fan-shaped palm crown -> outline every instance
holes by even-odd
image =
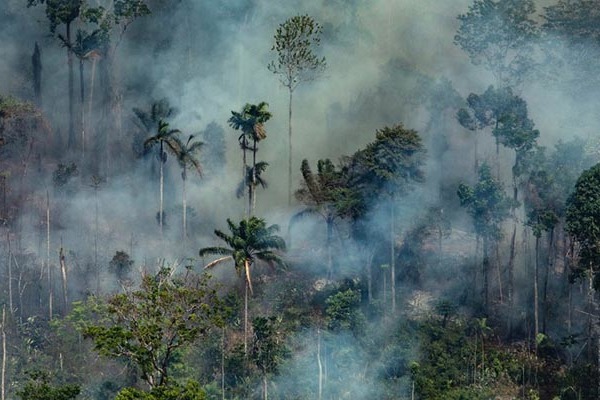
[[[232,115],[229,119],[228,122],[231,127],[242,132],[239,138],[240,143],[243,147],[249,138],[257,142],[266,138],[266,131],[263,124],[268,121],[273,115],[268,111],[268,103],[264,102],[261,102],[256,105],[247,103],[240,112],[231,111]]]
[[[276,225],[267,226],[263,219],[255,217],[240,221],[239,225],[234,224],[229,218],[227,221],[231,236],[219,230],[215,230],[215,235],[226,243],[228,247],[210,247],[204,248],[199,251],[200,256],[211,254],[224,255],[225,257],[220,258],[206,265],[205,268],[210,268],[225,260],[233,259],[236,270],[239,276],[245,271],[245,279],[252,293],[252,286],[250,274],[250,266],[258,260],[265,262],[271,265],[277,265],[281,267],[285,267],[284,260],[273,250],[280,250],[285,251],[285,241],[279,236],[275,234],[280,228]]]

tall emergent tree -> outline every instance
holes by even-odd
[[[317,174],[313,173],[307,160],[303,159],[301,166],[301,171],[303,178],[301,188],[297,190],[295,194],[297,199],[305,205],[306,207],[292,217],[290,224],[290,228],[298,220],[310,215],[316,215],[321,217],[325,221],[327,232],[326,240],[327,258],[327,267],[328,279],[332,279],[333,265],[332,246],[333,234],[335,226],[335,220],[343,214],[342,205],[341,203],[344,198],[345,191],[344,178],[341,171],[337,170],[334,165],[329,159],[321,160],[317,161]]]
[[[527,103],[521,97],[514,95],[512,89],[508,87],[502,88],[495,88],[491,85],[482,95],[471,93],[467,99],[468,108],[458,110],[458,121],[465,127],[472,130],[479,130],[491,128],[491,132],[496,140],[496,167],[498,180],[500,175],[499,149],[501,144],[515,151],[515,160],[512,168],[513,200],[512,204],[515,209],[519,205],[518,192],[519,185],[518,178],[524,174],[530,153],[534,146],[539,135],[539,131],[534,128],[534,123],[528,116]],[[513,208],[513,231],[511,236],[508,267],[508,302],[512,304],[514,281],[514,259],[515,261],[517,220]]]
[[[148,148],[158,144],[159,151],[158,155],[160,170],[160,184],[159,182],[160,190],[160,198],[158,216],[161,238],[163,234],[164,217],[163,213],[164,207],[164,165],[167,159],[167,155],[164,149],[165,143],[173,139],[173,135],[180,132],[179,130],[173,129],[169,129],[169,124],[161,119],[159,119],[156,134],[145,141],[144,146]]]
[[[263,385],[263,400],[268,400],[268,379],[269,375],[277,373],[279,365],[286,353],[286,349],[283,341],[282,322],[280,318],[276,317],[256,317],[252,322],[254,334],[251,352],[251,356],[252,360],[262,374]]]
[[[535,12],[535,6],[533,0],[474,0],[467,13],[459,15],[460,26],[454,38],[454,43],[467,53],[474,65],[482,65],[494,75],[498,85],[502,87],[519,85],[533,66],[532,49],[533,39],[538,35],[535,21],[531,18]]]
[[[221,324],[220,301],[215,290],[210,287],[209,275],[196,275],[188,270],[184,276],[175,276],[173,270],[164,268],[155,275],[147,275],[143,276],[140,288],[134,291],[114,295],[107,302],[95,308],[100,310],[99,320],[85,327],[84,335],[94,341],[95,349],[101,354],[108,357],[128,360],[138,367],[142,378],[151,389],[169,386],[171,382],[171,370],[181,351],[208,333],[213,328]]]
[[[546,66],[554,66],[554,77],[560,76],[559,82],[566,83],[565,89],[575,92],[580,97],[583,89],[589,90],[590,84],[597,86],[600,82],[598,78],[600,65],[598,59],[600,52],[600,24],[598,24],[600,1],[596,0],[577,1],[567,0],[559,0],[544,8],[544,12],[541,16],[545,21],[542,26],[544,37],[545,53],[551,61],[556,61]],[[566,63],[571,68],[564,68]]]
[[[244,188],[248,187],[249,195],[249,199],[247,215],[252,215],[254,211],[254,189],[257,185],[257,173],[259,172],[257,168],[256,155],[258,149],[257,143],[266,138],[266,131],[263,125],[273,116],[268,110],[268,103],[261,102],[256,105],[247,103],[240,112],[231,111],[232,115],[229,119],[228,122],[231,127],[242,132],[238,139],[241,148],[243,153],[243,181],[242,185]],[[248,169],[246,154],[246,150],[251,150],[253,156],[252,167]],[[266,167],[266,163],[263,162],[262,173]],[[252,146],[249,144],[252,140]],[[250,181],[248,184],[248,177]]]
[[[196,141],[192,142],[194,135],[190,135],[185,145],[177,136],[173,136],[166,142],[168,147],[174,154],[182,170],[182,189],[183,219],[183,239],[185,243],[187,236],[187,206],[186,191],[187,169],[191,166],[201,177],[202,173],[201,165],[196,155],[200,150],[204,143],[200,141]]]
[[[291,205],[292,189],[292,162],[293,158],[292,135],[292,106],[293,92],[301,82],[313,81],[326,69],[326,62],[325,57],[319,58],[315,53],[315,48],[319,46],[322,28],[313,18],[307,15],[298,15],[288,19],[278,27],[274,36],[275,42],[271,50],[277,52],[277,60],[271,62],[268,66],[269,70],[280,77],[280,82],[288,89],[289,95],[288,120],[289,132],[288,185],[288,201]]]
[[[593,289],[600,290],[600,165],[600,163],[583,172],[577,181],[574,191],[568,199],[566,216],[567,230],[579,245],[576,265],[573,266],[572,275],[573,279],[583,279],[588,278],[590,283],[589,292],[589,316],[595,315],[598,319],[598,304]],[[597,322],[589,325],[593,327],[590,336],[594,336],[596,340],[596,360],[600,360],[600,330]],[[600,394],[600,365],[597,365],[598,371],[597,380],[598,394]]]
[[[475,231],[483,240],[483,257],[482,264],[483,296],[484,310],[486,313],[489,303],[489,275],[490,265],[489,256],[491,243],[498,240],[501,236],[501,229],[500,225],[503,220],[508,217],[511,206],[511,199],[505,195],[503,185],[496,179],[492,175],[490,167],[484,163],[479,170],[479,178],[477,183],[473,188],[465,184],[460,184],[457,192],[461,206],[466,208],[468,213],[472,218]]]
[[[232,260],[238,276],[244,275],[245,291],[244,316],[244,349],[247,355],[248,315],[248,290],[252,294],[251,267],[258,261],[262,261],[272,265],[278,265],[285,268],[285,263],[276,251],[284,251],[286,247],[284,239],[275,234],[280,228],[276,225],[267,226],[263,219],[252,216],[248,219],[243,219],[237,226],[229,218],[227,222],[231,235],[215,229],[215,235],[225,242],[228,247],[208,247],[200,249],[199,253],[200,257],[211,254],[222,255],[224,256],[206,265],[205,269],[209,269],[222,262]]]
[[[46,15],[50,23],[50,32],[55,35],[57,27],[65,24],[65,31],[64,42],[72,43],[72,32],[71,30],[73,22],[79,17],[83,4],[83,0],[27,0],[27,7],[35,6],[39,4],[46,4]],[[69,45],[67,51],[68,77],[69,122],[68,145],[70,149],[75,148],[76,142],[74,123],[74,82],[73,59],[73,52]]]
[[[368,144],[366,148],[355,153],[352,159],[351,173],[354,177],[350,178],[371,205],[381,205],[381,194],[389,200],[390,220],[390,280],[392,300],[392,313],[396,308],[396,297],[395,293],[396,277],[396,260],[395,215],[396,203],[399,197],[407,194],[414,188],[412,184],[424,181],[424,173],[422,169],[424,164],[426,151],[422,143],[422,139],[416,131],[404,128],[401,123],[392,127],[385,127],[376,131],[376,140]]]

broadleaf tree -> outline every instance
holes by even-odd
[[[292,191],[292,172],[293,156],[292,133],[292,111],[293,91],[303,82],[312,81],[321,75],[326,67],[326,58],[317,56],[316,49],[320,44],[322,31],[322,26],[311,17],[307,15],[298,15],[288,19],[279,25],[274,36],[274,44],[271,50],[277,52],[277,58],[268,65],[268,70],[279,76],[281,84],[288,89],[289,96],[288,111],[288,201],[291,205]]]
[[[126,360],[136,365],[140,372],[142,380],[152,389],[171,386],[171,371],[175,361],[183,350],[210,333],[211,329],[222,325],[221,302],[215,290],[210,284],[210,276],[195,274],[188,270],[184,276],[176,276],[173,269],[163,268],[156,274],[143,276],[139,289],[114,295],[96,309],[99,315],[97,321],[92,321],[83,328],[84,336],[93,340],[95,349],[102,355],[111,358]]]

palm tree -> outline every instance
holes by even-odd
[[[316,215],[322,217],[326,224],[327,232],[326,244],[328,261],[328,278],[331,279],[332,273],[332,252],[331,248],[336,218],[340,216],[340,211],[338,205],[338,201],[342,195],[344,186],[341,172],[335,170],[335,167],[329,159],[317,161],[317,175],[312,172],[308,161],[304,159],[301,166],[301,172],[304,180],[300,189],[296,191],[296,198],[307,206],[304,209],[294,215],[290,222],[290,228],[300,219],[310,215]]]
[[[285,264],[282,258],[273,250],[280,250],[285,251],[286,246],[284,239],[275,234],[280,228],[276,225],[267,226],[263,219],[252,216],[248,219],[244,219],[237,225],[227,218],[227,222],[231,235],[215,229],[215,235],[225,242],[228,247],[206,247],[199,251],[200,257],[210,254],[221,255],[224,256],[206,265],[205,269],[211,268],[222,262],[232,259],[238,276],[244,276],[245,290],[244,315],[244,350],[247,355],[248,319],[248,291],[252,294],[251,268],[258,260],[273,266],[277,265],[284,268]]]
[[[244,197],[246,186],[248,190],[248,206],[251,216],[254,212],[256,203],[256,188],[259,184],[264,190],[269,186],[265,179],[263,179],[262,174],[266,169],[269,164],[267,162],[261,161],[262,162],[257,162],[251,167],[246,166],[246,173],[243,179],[238,186],[236,193],[237,198]]]
[[[158,122],[158,126],[156,134],[147,139],[143,144],[146,149],[158,144],[159,148],[159,154],[158,154],[160,169],[160,195],[159,218],[160,233],[162,239],[163,233],[163,219],[164,189],[164,164],[167,159],[167,155],[164,149],[164,143],[173,139],[173,135],[180,132],[178,129],[169,129],[169,124],[161,119]]]
[[[187,236],[187,227],[186,220],[187,211],[186,190],[187,168],[192,167],[201,176],[202,174],[201,165],[195,155],[201,149],[204,143],[200,141],[191,142],[195,135],[190,135],[185,145],[176,135],[165,140],[168,147],[175,156],[182,170],[182,180],[183,184],[182,188],[183,214],[183,239],[185,243]]]
[[[85,160],[85,126],[84,97],[85,93],[84,76],[84,62],[87,60],[93,60],[93,67],[91,81],[93,87],[95,68],[95,63],[100,55],[99,50],[102,39],[102,31],[98,29],[90,33],[80,30],[77,31],[75,43],[71,43],[63,36],[59,34],[58,36],[64,47],[68,48],[77,58],[79,62],[80,94],[81,131],[82,167]],[[90,107],[91,105],[91,95],[90,97]]]
[[[251,150],[253,154],[253,159],[252,168],[253,173],[251,177],[253,183],[252,188],[256,187],[256,161],[257,143],[266,138],[266,131],[263,124],[273,116],[268,110],[268,103],[264,102],[260,102],[259,104],[255,105],[247,103],[240,112],[231,111],[232,115],[229,119],[228,122],[231,127],[242,132],[238,139],[241,148],[243,152],[243,176],[244,180],[243,187],[247,186],[246,182],[247,164],[246,151]],[[251,202],[249,202],[248,215],[252,214]],[[252,142],[252,146],[250,146],[250,139]]]

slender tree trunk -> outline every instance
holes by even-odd
[[[225,400],[225,328],[224,325],[222,329],[221,348],[221,396],[222,400]]]
[[[539,299],[538,286],[539,264],[539,249],[540,237],[536,234],[535,249],[534,277],[534,325],[534,336],[535,350],[537,355],[537,340],[539,333]]]
[[[85,144],[86,138],[85,131],[86,127],[85,116],[85,99],[84,92],[85,88],[84,81],[84,59],[79,57],[80,93],[80,109],[81,149],[81,164],[82,174],[81,178],[83,179],[83,170],[85,167]]]
[[[553,266],[554,229],[551,229],[548,233],[548,249],[547,262],[545,266],[544,277],[543,289],[542,294],[542,332],[546,333],[547,316],[548,306],[547,295],[548,291],[549,277],[550,271]]]
[[[7,357],[6,351],[7,353],[6,336],[6,330],[5,326],[6,324],[6,320],[5,305],[3,305],[2,314],[2,354],[2,361],[1,384],[1,400],[5,400],[5,396],[6,392],[5,387],[6,365]]]
[[[255,206],[256,188],[257,184],[256,179],[256,161],[257,145],[257,141],[254,139],[253,144],[252,177],[251,176],[252,181],[249,188],[250,201],[249,208],[250,206],[249,216],[253,216],[255,212]]]
[[[247,156],[246,152],[247,144],[247,140],[245,136],[243,136],[242,140],[243,162],[243,173],[242,177],[243,179],[243,186],[244,190],[241,192],[243,193],[244,211],[245,218],[248,218],[250,215],[250,209],[246,207],[245,200],[246,193],[245,190],[248,184],[247,179]]]
[[[94,272],[96,275],[96,294],[99,295],[100,291],[100,272],[98,264],[98,231],[99,227],[98,206],[98,192],[97,194],[98,188],[96,187],[94,188],[95,204],[95,222],[94,245]]]
[[[509,310],[509,314],[512,314],[514,284],[514,269],[516,250],[516,241],[517,221],[515,208],[513,207],[511,211],[513,220],[513,231],[511,236],[508,266],[508,288]],[[518,204],[518,189],[516,177],[514,171],[517,166],[518,159],[516,154],[513,169],[512,179],[513,187],[513,200],[514,204]],[[497,143],[497,152],[499,152],[498,141]],[[510,315],[509,318],[513,318]]]
[[[247,357],[247,350],[248,344],[247,346],[248,338],[248,284],[249,283],[245,282],[244,305],[244,352]]]
[[[73,58],[73,54],[70,48],[67,47],[68,75],[68,89],[69,91],[68,95],[69,99],[69,122],[68,145],[68,149],[75,149],[76,144],[74,124],[74,81]],[[67,43],[71,44],[71,23],[67,21],[66,26],[66,37]]]
[[[62,284],[63,294],[64,308],[65,316],[68,312],[68,299],[67,270],[65,261],[65,257],[62,245],[59,252],[59,258],[61,269]]]
[[[49,319],[52,320],[53,316],[53,289],[52,274],[50,262],[50,217],[49,194],[47,190],[46,224],[47,228],[47,249],[46,260],[47,272],[48,286],[49,298],[48,305],[49,315]]]
[[[333,225],[333,221],[329,216],[326,221],[327,229],[327,241],[326,245],[327,251],[328,273],[328,279],[332,279],[333,275],[333,270],[332,247]]]
[[[160,145],[160,156],[159,160],[160,164],[160,180],[159,187],[160,185],[159,192],[160,190],[159,198],[160,196],[159,205],[159,222],[161,242],[163,238],[163,225],[164,223],[163,218],[164,194],[163,196],[164,190],[164,164],[163,160],[164,154],[163,143],[161,140]]]
[[[394,197],[393,195],[390,207],[390,237],[391,241],[390,252],[390,271],[390,279],[392,307],[392,314],[395,314],[396,310],[396,293],[395,270],[395,210]]]
[[[41,53],[37,42],[35,42],[34,51],[32,56],[33,78],[34,93],[37,106],[41,108],[42,104],[41,87],[41,83],[42,79],[41,76],[42,70]]]
[[[182,193],[183,201],[182,199],[183,205],[183,238],[184,246],[185,248],[185,243],[187,239],[187,209],[186,188],[186,178],[182,178]],[[183,176],[185,176],[186,172],[186,167],[184,166]]]
[[[489,239],[487,235],[483,235],[483,260],[482,264],[483,292],[483,297],[484,307],[486,315],[487,315],[489,303],[489,271],[490,267],[489,254]]]
[[[511,235],[509,255],[509,260],[507,269],[508,271],[508,277],[507,294],[509,306],[510,312],[508,313],[512,314],[512,310],[514,293],[514,267],[515,257],[516,241],[517,225],[516,220],[513,225],[513,230]],[[509,318],[513,318],[510,315]]]
[[[318,375],[318,400],[322,400],[323,378],[323,367],[321,357],[321,339],[320,328],[317,328],[317,353]]]
[[[7,232],[8,257],[8,283],[9,307],[9,311],[11,314],[14,312],[13,303],[12,279],[12,258],[13,256],[11,248],[10,237],[10,232]]]
[[[92,67],[90,81],[90,86],[88,104],[88,110],[87,115],[89,126],[86,127],[88,131],[88,135],[91,139],[93,131],[91,121],[93,102],[95,77],[97,58],[93,55],[92,62]]]
[[[268,386],[267,375],[265,372],[263,375],[263,400],[268,400]]]
[[[292,192],[292,164],[293,156],[292,133],[292,108],[293,92],[292,88],[289,88],[289,103],[288,112],[289,128],[288,149],[289,153],[288,164],[288,206],[291,206]]]
[[[369,304],[372,304],[373,300],[373,292],[372,285],[373,283],[372,266],[374,255],[374,251],[369,251],[368,255],[367,256],[367,282],[368,298]]]
[[[503,303],[503,287],[502,282],[501,267],[501,263],[499,251],[499,244],[497,241],[495,245],[496,265],[496,269],[498,281],[499,291],[499,299],[500,303]]]

